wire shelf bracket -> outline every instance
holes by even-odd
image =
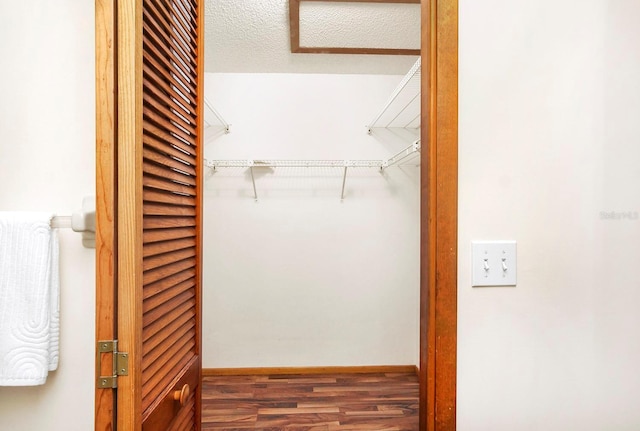
[[[204,103],[206,108],[220,123],[223,127],[224,129],[224,133],[226,134],[230,133],[230,128],[231,126],[220,114],[211,104],[205,97],[204,99]],[[212,125],[212,124],[205,120],[205,125],[208,127]]]
[[[420,114],[421,74],[421,59],[419,58],[402,80],[393,92],[388,100],[380,111],[367,126],[368,133],[371,134],[373,128],[384,128],[397,127],[404,128],[419,127]]]
[[[409,146],[388,159],[382,162],[382,166],[381,169],[383,170],[389,167],[396,165],[405,160],[416,153],[420,152],[421,148],[421,140],[417,140]]]

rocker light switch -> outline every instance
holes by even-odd
[[[472,241],[472,287],[491,286],[516,286],[516,241]]]

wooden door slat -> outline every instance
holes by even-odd
[[[195,303],[195,300],[191,300],[178,305],[165,316],[165,320],[156,320],[146,326],[143,332],[143,343],[147,341],[160,332],[166,327],[165,321],[171,322],[177,319],[181,316],[190,316],[191,319],[196,313],[191,309]]]
[[[185,302],[182,300],[191,298],[194,296],[195,280],[191,277],[190,279],[174,286],[151,298],[143,303],[143,311],[148,322],[154,322],[158,316],[166,314],[166,306],[173,301],[177,302]],[[150,349],[154,347],[153,343],[145,342],[143,346],[149,345]],[[166,333],[170,333],[169,326],[165,326],[164,331]],[[189,314],[188,314],[181,315],[188,318]]]
[[[155,177],[145,176],[143,179],[143,186],[153,188],[160,190],[168,190],[172,192],[190,196],[195,196],[195,187],[185,185],[170,181],[165,180],[161,178]]]
[[[185,112],[190,114],[194,117],[197,115],[194,107],[195,103],[195,99],[192,97],[188,100],[184,100],[182,93],[178,92],[175,87],[166,83],[169,81],[166,77],[162,78],[157,67],[152,67],[148,63],[143,63],[143,77],[146,82],[144,87],[157,94],[160,89],[163,90],[163,94],[165,94]]]
[[[190,7],[189,9],[195,18],[198,13],[198,5],[196,1],[197,0],[187,0],[186,2]]]
[[[183,83],[189,84],[186,87],[192,94],[195,93],[195,87],[192,81],[194,75],[188,69],[184,69],[185,65],[172,51],[176,49],[174,46],[168,47],[162,47],[160,42],[154,38],[155,34],[149,27],[147,23],[143,24],[145,29],[144,38],[145,43],[148,49],[148,59],[152,58],[156,60],[156,65],[163,65],[158,69],[164,72],[163,76],[171,74],[177,77],[181,75]],[[183,78],[189,78],[185,81]],[[169,52],[165,50],[169,48]]]
[[[196,276],[195,268],[188,268],[190,269],[178,272],[153,283],[145,284],[143,296],[144,300],[143,305],[143,311],[148,311],[147,302],[151,303],[156,295],[160,295],[167,290],[172,288],[172,287]]]
[[[170,48],[169,54],[177,53],[179,59],[188,65],[191,74],[196,74],[195,59],[194,53],[195,49],[189,46],[185,41],[184,36],[181,32],[179,26],[162,20],[162,16],[154,13],[150,10],[145,10],[144,18],[149,27],[149,31],[153,32],[162,39],[157,41],[160,42],[166,47],[164,49]]]
[[[188,29],[189,27],[193,33],[193,29],[197,27],[197,14],[188,1],[187,2],[181,1],[177,1],[176,4],[180,7],[184,14],[184,18],[187,23]],[[194,32],[194,42],[196,35]]]
[[[192,26],[191,27],[187,21],[186,26],[184,19],[179,23],[176,22],[177,15],[181,11],[177,11],[174,6],[170,11],[165,8],[165,10],[171,17],[171,21],[178,27],[183,27],[183,31],[186,37],[188,38],[190,43],[194,50],[195,50],[197,46],[196,39],[196,35],[194,34]],[[175,6],[175,1],[174,4]]]
[[[184,92],[181,84],[179,83],[174,74],[170,73],[171,69],[171,65],[164,65],[150,52],[144,52],[143,55],[146,65],[149,66],[148,71],[154,73],[152,74],[166,82],[170,83],[173,87],[176,97],[190,102],[196,106],[196,102],[195,98],[191,92]]]
[[[144,244],[143,249],[143,257],[146,258],[159,255],[170,252],[174,250],[181,250],[187,248],[195,248],[195,238],[182,238],[178,239],[170,240],[159,242],[155,242],[151,244]]]
[[[162,391],[162,387],[157,384],[166,375],[168,381],[172,380],[172,376],[168,376],[173,372],[178,371],[177,364],[192,354],[191,349],[195,344],[195,329],[188,332],[179,334],[178,340],[169,347],[160,358],[152,363],[142,372],[144,381],[148,383],[143,385],[142,392],[143,406],[158,395]]]
[[[164,3],[159,3],[157,11],[159,17],[164,20],[165,24],[169,27],[173,27],[175,26],[180,33],[180,37],[183,43],[185,43],[185,50],[195,57],[197,57],[196,53],[197,49],[197,45],[196,41],[187,29],[181,27],[176,25],[172,20],[173,14],[169,12]]]
[[[189,14],[187,10],[183,6],[180,2],[175,2],[173,10],[175,13],[173,14],[176,27],[181,28],[184,34],[188,36],[190,39],[195,50],[196,42],[195,44],[196,37],[193,32],[195,17]]]
[[[156,229],[146,230],[143,231],[143,240],[145,244],[149,244],[155,242],[168,240],[181,238],[194,237],[196,236],[196,229],[193,227],[177,227],[173,228],[168,228],[157,230]]]
[[[195,319],[193,315],[180,315],[174,320],[167,324],[164,331],[160,332],[154,336],[149,338],[149,340],[144,343],[143,348],[146,351],[151,351],[159,347],[164,340],[166,340],[167,334],[171,334],[178,333],[179,329],[187,325],[188,328],[191,329],[195,323]]]
[[[172,111],[176,116],[180,118],[182,122],[193,129],[193,134],[196,134],[194,120],[192,110],[192,106],[181,98],[176,99],[177,93],[169,90],[164,86],[157,83],[149,73],[148,77],[145,68],[145,75],[143,79],[145,89],[148,90],[144,95],[157,104],[162,104]]]
[[[195,313],[188,313],[190,314],[177,315],[175,319],[170,320],[166,319],[161,320],[163,325],[162,329],[152,336],[148,337],[142,345],[144,358],[143,371],[146,372],[158,358],[162,357],[169,347],[173,345],[191,329],[193,329],[195,321]],[[176,298],[178,301],[184,299],[180,296]],[[169,327],[173,328],[173,331],[169,331]],[[181,328],[187,328],[187,330],[181,330]]]
[[[166,356],[171,346],[173,346],[187,334],[190,334],[193,329],[195,324],[194,319],[190,319],[173,332],[165,331],[161,332],[161,336],[157,337],[157,343],[152,349],[148,343],[143,344],[144,360],[143,374],[155,372],[152,367],[156,364],[158,360],[163,360],[166,362],[171,359]],[[162,365],[162,361],[158,367],[158,368]]]
[[[159,140],[163,140],[172,146],[182,151],[191,156],[196,156],[196,148],[193,142],[183,140],[181,137],[177,136],[158,126],[148,121],[144,121],[144,128],[145,134],[155,136]]]
[[[194,136],[186,132],[182,129],[147,106],[144,106],[143,110],[145,117],[145,127],[152,122],[156,124],[158,128],[162,128],[166,133],[170,133],[172,137],[180,137],[183,142],[188,142],[191,146],[194,140]]]
[[[173,101],[165,95],[164,97],[159,98],[147,92],[143,97],[143,101],[160,114],[177,127],[181,129],[190,136],[195,135],[196,131],[194,126],[183,116],[178,112],[177,114],[175,108],[171,106]]]
[[[196,217],[196,211],[194,207],[190,206],[184,206],[174,205],[159,203],[144,203],[144,210],[147,215],[154,216],[189,216]]]
[[[191,166],[195,165],[195,159],[193,155],[186,153],[171,143],[163,140],[161,138],[157,138],[152,135],[144,134],[143,137],[143,141],[144,145],[159,152],[164,152],[173,159],[183,162]]]
[[[196,182],[196,178],[194,176],[166,167],[162,165],[144,160],[143,163],[143,170],[146,175],[153,175],[166,180],[170,180],[184,185],[195,186]]]
[[[181,217],[173,216],[171,217],[145,217],[144,222],[144,229],[163,229],[170,228],[185,227],[196,226],[196,221],[195,217]]]
[[[183,36],[187,36],[189,40],[189,45],[190,45],[192,49],[194,54],[196,53],[197,45],[197,43],[191,32],[185,29],[181,29],[183,32]],[[173,13],[168,10],[165,5],[161,3],[161,4],[158,5],[162,12],[164,17],[168,19],[168,21],[172,21]]]
[[[160,29],[164,33],[166,38],[169,35],[180,44],[181,51],[181,56],[184,56],[189,62],[195,62],[195,46],[189,46],[185,39],[184,29],[174,25],[166,19],[166,16],[157,9],[152,10],[154,11],[146,11],[150,19],[152,19],[155,27]],[[195,67],[192,73],[196,73]],[[156,5],[151,5],[153,9]],[[162,6],[160,3],[158,6]]]
[[[193,16],[194,19],[197,23],[197,15],[198,15],[196,2],[188,0],[180,3],[182,4],[187,8],[188,8],[189,13]]]
[[[173,65],[180,67],[187,76],[192,76],[196,73],[195,69],[186,56],[181,46],[178,38],[169,37],[166,30],[162,29],[155,19],[145,12],[145,20],[144,27],[146,40],[154,45],[155,53],[166,53],[165,59]]]
[[[160,153],[156,149],[151,147],[145,146],[143,149],[143,159],[158,163],[177,170],[182,171],[191,176],[196,176],[196,171],[194,167],[181,161],[175,159],[169,155],[165,153]]]
[[[173,262],[180,261],[197,255],[194,247],[188,248],[174,251],[170,253],[166,253],[152,257],[148,257],[143,259],[143,270],[145,272],[157,269],[162,268],[169,264]]]
[[[173,285],[159,293],[143,301],[143,313],[146,315],[164,304],[176,298],[186,290],[195,288],[195,278],[192,277],[178,284]],[[169,329],[166,330],[170,332]]]
[[[194,267],[196,263],[196,259],[187,259],[175,262],[171,264],[152,270],[144,272],[143,276],[144,280],[144,284],[150,284],[177,273],[190,268]]]
[[[143,200],[147,202],[166,203],[184,206],[188,206],[195,207],[197,203],[196,199],[192,196],[186,196],[166,191],[160,191],[156,189],[144,189],[143,192]]]

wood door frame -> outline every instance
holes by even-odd
[[[96,88],[96,341],[117,339],[117,330],[114,318],[116,306],[116,268],[114,264],[117,254],[117,246],[115,236],[117,219],[115,212],[116,192],[116,137],[117,105],[116,101],[117,91],[115,47],[116,13],[114,0],[95,0]],[[99,389],[95,387],[95,402],[94,429],[111,429],[111,424],[115,424],[115,390]],[[96,379],[102,375],[106,376],[112,374],[112,364],[109,354],[103,354],[100,362],[96,356]],[[102,361],[102,369],[97,368]]]
[[[423,150],[421,154],[421,224],[420,331],[420,431],[451,431],[456,429],[456,372],[457,350],[457,255],[458,141],[458,0],[428,0],[422,4],[422,54],[421,138]]]
[[[458,121],[458,0],[425,0],[422,9],[422,125],[421,138],[423,143],[421,175],[420,379],[420,429],[424,431],[450,431],[456,428],[457,269]],[[112,319],[115,299],[103,286],[114,286],[116,276],[113,265],[116,249],[114,238],[116,219],[114,212],[115,194],[115,177],[113,156],[115,149],[115,117],[103,113],[113,111],[117,89],[115,78],[113,21],[116,12],[111,0],[96,0],[96,94],[97,98],[96,175],[97,200],[96,205],[97,228],[96,237],[96,332],[97,340],[116,338]],[[95,415],[96,425],[113,421],[113,391],[96,389]],[[96,370],[96,376],[101,374],[101,370]]]
[[[142,352],[142,342],[142,306],[143,270],[137,259],[143,254],[142,228],[143,224],[142,189],[143,179],[142,156],[143,87],[142,72],[142,50],[143,44],[142,31],[142,0],[116,1],[116,28],[117,46],[116,50],[117,108],[120,114],[117,119],[116,133],[117,145],[116,174],[117,178],[116,247],[117,291],[120,298],[132,298],[128,306],[116,306],[116,324],[119,350],[125,352]],[[117,408],[129,414],[117,414],[116,429],[125,430],[142,430],[142,361],[140,355],[130,354],[128,375],[118,377],[120,387],[132,390],[117,390]]]

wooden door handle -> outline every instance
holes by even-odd
[[[176,390],[174,393],[174,400],[180,404],[180,406],[184,407],[185,406],[190,393],[190,388],[188,384],[184,384],[184,385],[181,390]]]

